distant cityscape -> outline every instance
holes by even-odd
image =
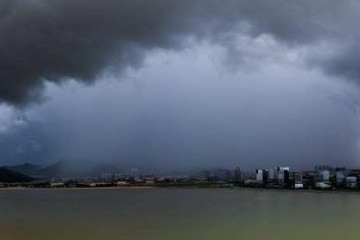
[[[50,176],[55,173],[53,167],[51,172],[41,171],[34,171],[34,165],[28,164],[23,165],[11,167],[0,167],[0,187],[4,188],[9,187],[36,188],[79,188],[108,187],[213,187],[234,188],[239,187],[273,189],[309,189],[332,190],[342,189],[347,190],[360,190],[360,169],[347,169],[343,167],[332,167],[327,165],[315,166],[313,170],[309,171],[292,171],[290,167],[286,166],[282,166],[266,169],[256,169],[253,173],[243,172],[240,167],[233,169],[215,169],[199,171],[194,173],[181,176],[177,175],[166,175],[140,174],[138,169],[134,168],[127,174],[115,171],[105,171],[95,176],[68,177]]]
[[[347,169],[344,167],[337,167],[335,168],[328,165],[322,165],[320,166],[315,166],[313,171],[291,171],[290,167],[281,167],[281,166],[269,169],[257,169],[254,177],[249,178],[242,181],[243,186],[267,188],[302,189],[326,189],[330,190],[341,189],[358,189],[360,178],[360,169]]]

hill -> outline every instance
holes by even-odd
[[[32,164],[26,163],[21,165],[9,166],[4,166],[3,168],[30,176],[38,178],[66,177],[99,177],[103,173],[114,173],[125,172],[125,170],[115,163],[109,162],[84,162],[65,160],[61,160],[46,166],[40,166]]]
[[[17,172],[24,174],[24,175],[35,176],[37,175],[37,172],[40,168],[40,166],[28,163],[24,163],[26,164],[11,166],[4,166],[4,168]]]
[[[22,182],[20,183],[26,182],[30,182],[34,180],[34,178],[28,176],[18,172],[13,171],[9,169],[2,167],[0,167],[0,182],[7,183]]]

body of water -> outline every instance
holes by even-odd
[[[342,193],[325,193],[236,189],[166,189],[152,188],[150,189],[92,189],[8,190],[0,191],[0,240],[105,240],[109,239],[120,240],[178,240],[197,239],[201,240],[242,239],[264,239],[269,240],[296,239],[341,239],[356,240],[360,239],[360,194]]]

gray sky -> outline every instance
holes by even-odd
[[[117,1],[113,0],[93,1],[81,1],[4,0],[0,4],[0,137],[0,163],[13,164],[26,161],[43,164],[63,159],[79,162],[98,161],[115,161],[125,164],[139,164],[167,169],[215,166],[233,167],[238,165],[247,169],[288,164],[295,168],[309,168],[316,164],[331,164],[339,166],[359,166],[359,118],[360,48],[358,44],[360,33],[356,25],[359,20],[360,4],[356,1],[197,1]]]

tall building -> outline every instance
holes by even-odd
[[[288,167],[280,167],[280,165],[277,169],[277,180],[279,184],[289,184],[289,178],[290,168]]]
[[[303,176],[301,172],[293,172],[294,183],[303,183]]]
[[[345,185],[345,178],[346,176],[344,171],[336,171],[336,185],[337,187],[341,187]]]
[[[323,178],[323,181],[327,182],[330,181],[330,171],[328,170],[323,170],[322,172],[321,170],[321,174]]]
[[[284,170],[290,171],[290,167],[284,167],[278,166],[277,169],[279,171],[286,171]]]
[[[261,169],[257,169],[256,172],[256,180],[259,182],[263,183],[263,170]]]
[[[314,177],[314,181],[317,182],[329,182],[330,180],[330,171],[328,170],[321,170],[323,171],[319,171],[315,173]]]
[[[290,182],[290,171],[288,170],[284,170],[284,183],[289,186]]]
[[[269,181],[269,171],[267,170],[263,170],[263,183],[267,184]]]
[[[269,169],[268,172],[268,180],[270,181],[274,181],[275,179],[275,171],[276,173],[275,169]]]

